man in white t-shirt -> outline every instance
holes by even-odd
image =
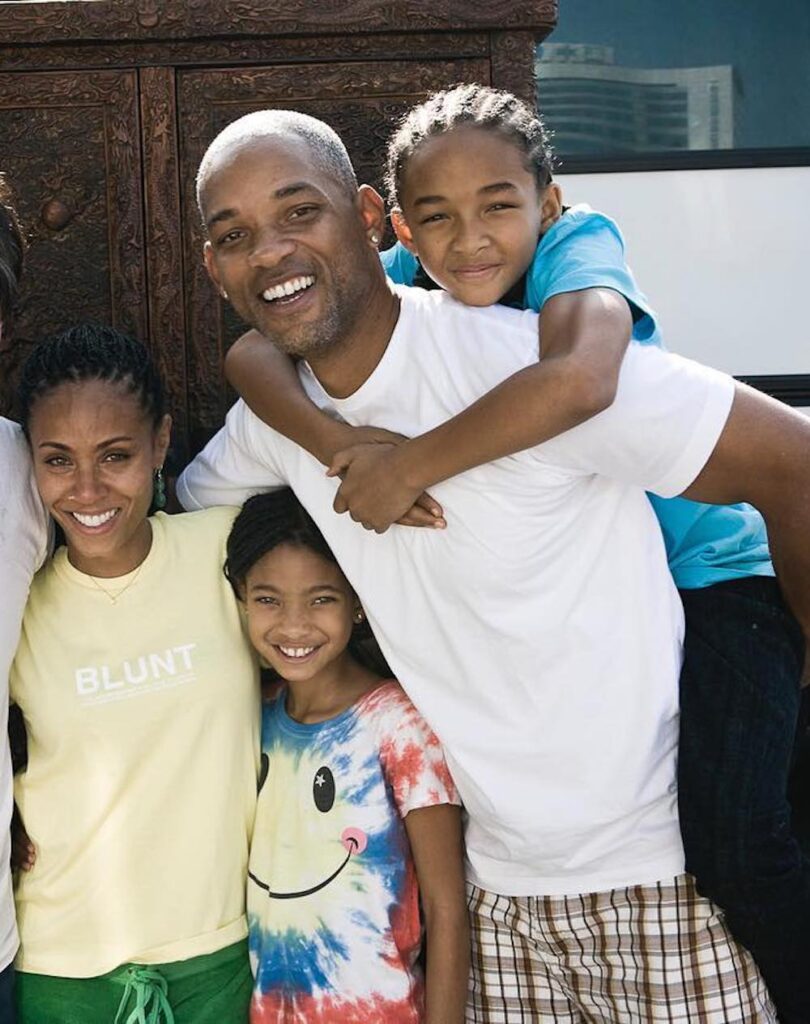
[[[14,1022],[13,975],[12,961],[18,945],[10,870],[10,825],[13,803],[11,759],[7,731],[9,670],[18,643],[23,611],[33,575],[46,556],[48,544],[47,518],[33,483],[28,446],[18,425],[0,416],[0,1021],[10,1024]],[[0,340],[4,324],[10,323],[22,259],[22,238],[11,208],[5,202],[0,178]]]
[[[685,875],[676,808],[677,687],[684,619],[645,489],[713,501],[753,500],[769,518],[775,555],[791,569],[784,581],[800,617],[807,600],[810,474],[805,464],[810,425],[714,371],[657,350],[630,346],[613,407],[553,441],[463,474],[435,488],[449,523],[446,531],[394,528],[379,537],[332,510],[336,486],[316,460],[236,402],[220,432],[182,475],[177,491],[185,508],[240,502],[254,491],[290,484],[315,519],[359,595],[391,667],[440,738],[465,805],[473,936],[471,1020],[617,1021],[700,1019],[715,1024],[776,1019],[752,959],[728,935],[722,918]],[[382,203],[372,189],[357,189],[345,150],[327,127],[302,115],[263,111],[234,123],[215,140],[202,162],[198,183],[209,273],[240,315],[284,351],[303,358],[298,372],[310,398],[352,424],[372,424],[407,434],[420,433],[447,419],[537,357],[537,316],[496,307],[472,311],[437,292],[389,288],[375,254],[384,219]]]

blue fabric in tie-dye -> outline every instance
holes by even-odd
[[[422,940],[416,876],[403,821],[410,809],[459,802],[438,741],[396,683],[387,681],[337,718],[315,724],[299,724],[286,715],[284,693],[265,707],[263,721],[263,773],[251,852],[248,897],[251,959],[256,981],[250,1019],[255,1024],[302,1022],[333,1024],[354,1021],[414,1024],[423,1018],[423,978],[416,962]]]

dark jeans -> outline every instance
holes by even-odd
[[[16,1018],[14,992],[14,970],[13,965],[10,965],[0,972],[0,1024],[15,1024]]]
[[[752,578],[681,592],[686,614],[685,658],[681,679],[681,726],[679,760],[679,806],[687,869],[695,875],[699,891],[722,907],[734,936],[751,951],[765,977],[782,1024],[810,1023],[810,863],[793,831],[787,792],[797,742],[806,727],[806,703],[799,685],[805,642],[796,621],[783,604],[776,581],[766,578]]]

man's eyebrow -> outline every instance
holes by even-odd
[[[273,198],[279,200],[304,192],[310,192],[321,197],[324,193],[310,182],[298,181],[283,186],[272,193]],[[238,216],[239,212],[237,208],[225,208],[214,213],[206,222],[206,226],[209,230],[218,223],[229,220]]]
[[[321,190],[311,183],[306,181],[300,181],[291,183],[280,188],[273,193],[274,197],[278,199],[283,199],[303,191],[308,191],[322,196]]]

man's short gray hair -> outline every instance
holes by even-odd
[[[201,194],[214,163],[219,156],[235,147],[241,147],[255,141],[271,137],[293,137],[302,140],[312,153],[317,166],[340,184],[352,198],[358,189],[357,179],[345,146],[335,131],[325,123],[309,115],[294,111],[273,109],[257,111],[246,115],[229,124],[213,140],[202,158],[196,180],[196,193],[198,206],[201,210]]]

